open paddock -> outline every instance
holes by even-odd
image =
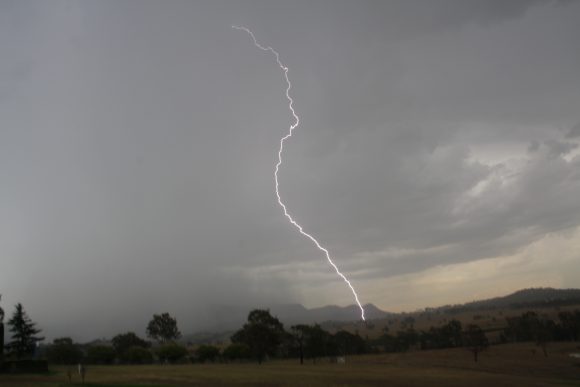
[[[246,386],[461,386],[580,386],[580,359],[570,357],[570,353],[580,352],[577,343],[555,343],[548,347],[549,354],[547,358],[531,343],[495,345],[481,354],[479,362],[475,363],[470,353],[464,349],[453,349],[426,351],[417,351],[399,354],[382,354],[347,357],[346,364],[332,364],[322,359],[315,364],[308,362],[300,366],[296,360],[271,361],[260,365],[255,363],[125,366],[88,366],[86,386],[206,386],[223,385]],[[53,367],[50,375],[0,375],[0,386],[5,387],[43,386],[48,387],[69,386],[65,367]],[[73,377],[73,383],[81,383],[76,373]]]

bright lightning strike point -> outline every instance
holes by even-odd
[[[275,192],[277,197],[278,203],[282,208],[285,215],[292,225],[296,227],[300,233],[312,241],[326,256],[327,260],[337,273],[346,283],[350,289],[361,312],[361,317],[364,322],[365,318],[365,311],[359,300],[357,293],[351,283],[343,273],[341,273],[335,263],[331,259],[329,251],[325,248],[311,235],[304,231],[302,226],[296,222],[288,212],[286,207],[281,198],[279,191],[279,182],[278,175],[279,169],[282,163],[282,155],[284,148],[284,142],[292,136],[293,130],[299,125],[300,120],[293,107],[293,100],[290,96],[289,92],[292,87],[288,75],[289,68],[284,66],[279,57],[279,53],[269,46],[265,47],[258,43],[254,35],[248,28],[240,26],[232,26],[232,28],[243,31],[250,35],[256,47],[264,51],[268,51],[274,54],[277,64],[283,71],[287,85],[285,95],[289,102],[289,108],[294,119],[294,123],[290,125],[288,133],[280,139],[280,146],[278,152],[278,161],[275,167],[274,177],[275,179]]]

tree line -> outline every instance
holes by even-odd
[[[411,316],[403,321],[402,330],[390,335],[388,328],[384,329],[382,336],[371,342],[371,347],[381,349],[386,352],[403,352],[413,348],[422,350],[464,347],[473,352],[474,360],[478,360],[478,354],[489,346],[489,341],[484,330],[476,324],[468,324],[465,329],[459,320],[454,319],[441,326],[431,327],[427,330],[416,331],[413,326],[414,320]],[[543,355],[548,356],[548,343],[552,341],[577,341],[580,337],[580,310],[559,312],[557,320],[552,320],[533,311],[528,311],[518,316],[505,318],[506,327],[502,329],[499,338],[499,343],[518,342],[533,342],[542,349]]]
[[[367,353],[368,349],[367,342],[357,334],[344,331],[331,334],[324,330],[318,325],[294,325],[286,332],[282,323],[267,310],[253,310],[249,314],[247,323],[231,336],[231,343],[224,347],[204,344],[191,351],[175,340],[179,337],[175,320],[167,315],[163,322],[157,315],[149,325],[147,331],[150,338],[158,338],[156,346],[132,332],[123,333],[113,337],[110,345],[103,344],[84,346],[75,343],[69,338],[57,338],[47,348],[45,355],[50,362],[58,364],[75,364],[83,361],[89,364],[148,364],[156,362],[167,363],[198,362],[225,362],[256,361],[260,363],[268,359],[294,357],[299,359],[302,364],[306,358],[315,363],[319,358]],[[150,329],[154,321],[157,330],[168,334],[154,337]]]
[[[388,352],[404,352],[410,349],[421,350],[452,348],[464,348],[473,354],[473,358],[477,363],[480,353],[491,345],[485,332],[478,324],[468,324],[464,327],[459,320],[454,319],[441,326],[432,326],[426,330],[415,330],[414,325],[415,320],[410,316],[403,320],[399,331],[391,333],[387,326],[379,337],[374,339],[362,338],[358,333],[354,334],[343,330],[332,334],[323,330],[319,325],[294,325],[287,332],[281,322],[266,310],[255,310],[250,312],[247,323],[231,337],[232,345],[244,345],[246,355],[254,358],[260,363],[270,357],[290,357],[299,358],[302,365],[306,356],[314,362],[321,357],[330,357],[369,353]],[[500,343],[513,342],[535,342],[548,357],[547,346],[550,341],[577,341],[580,337],[580,310],[560,312],[556,321],[543,317],[532,311],[526,312],[519,316],[506,318],[506,326],[501,332]]]
[[[554,321],[533,311],[526,312],[519,316],[506,318],[507,326],[504,330],[501,336],[502,342],[519,342],[534,341],[542,350],[544,356],[548,356],[547,347],[549,342],[554,341],[577,341],[580,337],[580,310],[562,311],[558,313],[558,320]]]
[[[153,341],[148,341],[140,337],[135,332],[128,332],[116,335],[111,339],[110,344],[79,345],[74,343],[72,339],[66,337],[55,339],[51,345],[47,346],[45,353],[46,358],[52,363],[59,364],[73,364],[82,363],[107,365],[112,364],[150,364],[156,361],[163,363],[175,363],[188,355],[188,350],[176,341],[181,338],[181,333],[178,328],[176,319],[167,313],[153,315],[146,328],[147,337]]]
[[[186,356],[188,352],[185,347],[176,342],[181,336],[176,319],[167,313],[155,314],[148,324],[146,329],[147,337],[155,341],[157,345],[153,350],[151,342],[141,338],[133,332],[119,334],[112,338],[111,345],[81,345],[76,343],[69,337],[55,338],[52,343],[43,347],[39,347],[39,343],[45,339],[39,335],[40,330],[27,314],[22,305],[17,303],[12,316],[6,323],[10,336],[10,341],[4,345],[4,310],[0,307],[0,372],[3,368],[3,364],[8,360],[13,368],[28,368],[36,366],[28,361],[33,358],[45,358],[50,362],[56,364],[79,364],[85,362],[93,364],[111,364],[115,363],[136,364],[152,363],[155,359],[161,362],[174,362]]]
[[[371,339],[343,330],[330,333],[317,324],[310,325],[304,324],[293,325],[288,329],[268,310],[256,309],[249,312],[247,322],[231,336],[229,345],[219,347],[206,344],[193,349],[186,347],[178,342],[181,336],[176,319],[167,313],[153,315],[146,328],[147,340],[130,331],[116,335],[107,343],[80,345],[68,337],[55,338],[51,344],[42,347],[43,352],[38,354],[38,343],[43,340],[35,323],[29,318],[21,304],[17,304],[13,314],[6,324],[12,339],[3,346],[4,312],[0,307],[0,366],[3,359],[23,359],[41,356],[56,364],[137,364],[191,362],[220,362],[256,361],[260,364],[266,360],[276,358],[296,358],[302,365],[306,359],[314,363],[321,358],[338,358],[350,355],[385,352],[404,352],[410,349],[423,350],[463,347],[473,354],[474,361],[478,361],[478,355],[490,345],[485,330],[475,324],[469,324],[464,327],[460,321],[454,319],[441,326],[433,326],[426,330],[416,330],[414,326],[415,321],[411,316],[403,319],[400,331],[390,332],[387,326],[379,337]],[[577,341],[580,337],[580,310],[559,312],[557,321],[551,320],[532,311],[525,312],[519,316],[506,318],[506,327],[501,331],[500,342],[535,342],[547,357],[547,346],[550,341]],[[2,355],[5,348],[6,356]]]
[[[262,363],[266,358],[283,357],[292,357],[299,358],[302,365],[306,357],[314,362],[321,357],[333,357],[369,353],[368,343],[358,333],[354,334],[344,330],[332,334],[322,329],[319,324],[309,325],[302,324],[291,326],[290,331],[285,330],[283,324],[267,310],[256,309],[250,312],[246,324],[231,337],[232,345],[243,346],[247,357],[251,357]]]

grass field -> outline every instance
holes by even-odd
[[[330,364],[324,361],[314,364],[299,365],[296,360],[274,361],[259,365],[251,363],[241,364],[118,366],[94,366],[88,368],[86,386],[115,386],[119,387],[140,386],[208,386],[219,385],[254,386],[473,386],[580,386],[580,359],[570,358],[569,353],[580,351],[575,343],[554,344],[549,347],[549,357],[545,358],[539,351],[534,352],[535,347],[532,343],[494,346],[481,354],[479,362],[475,363],[470,353],[463,349],[412,352],[401,354],[366,355],[347,358],[347,364]],[[64,368],[53,368],[51,375],[0,375],[0,386],[5,387],[43,386],[47,387],[69,386]],[[79,383],[78,375],[74,375],[73,382]]]

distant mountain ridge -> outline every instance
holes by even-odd
[[[272,315],[277,317],[285,326],[289,326],[297,324],[306,324],[321,323],[330,321],[339,322],[346,322],[355,321],[360,318],[360,308],[356,305],[351,305],[343,307],[332,305],[309,309],[300,304],[278,304],[267,307],[258,307],[264,309],[269,309]],[[240,328],[246,320],[250,310],[255,308],[250,308],[238,306],[218,305],[214,305],[207,310],[207,320],[211,322],[211,330],[227,330]],[[366,319],[373,319],[385,318],[393,314],[382,310],[372,304],[368,304],[364,306]]]
[[[351,321],[356,321],[358,316],[360,316],[360,308],[356,305],[351,305],[343,307],[332,305],[309,309],[299,304],[291,304],[287,305],[277,305],[270,308],[271,313],[277,316],[280,320],[286,324],[309,323],[320,323],[330,321],[340,322]],[[392,315],[392,313],[384,311],[372,304],[366,304],[364,307],[366,319],[375,319],[384,318]]]

